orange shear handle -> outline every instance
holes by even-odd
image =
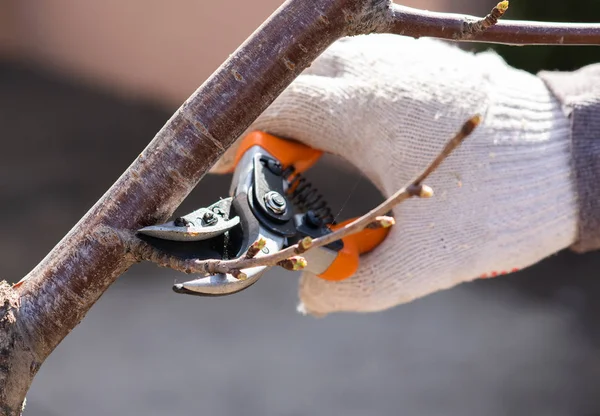
[[[359,256],[371,251],[384,241],[389,232],[390,228],[380,228],[376,229],[364,229],[357,233],[342,238],[343,247],[338,253],[336,258],[326,271],[318,277],[330,281],[339,281],[344,280],[352,276],[357,270],[359,266]],[[340,223],[328,227],[333,231],[343,227],[355,219],[350,219]]]
[[[245,136],[242,140],[239,146],[236,154],[234,166],[236,166],[246,151],[256,145],[265,149],[281,163],[284,169],[293,166],[294,168],[294,173],[302,173],[314,165],[318,160],[322,156],[323,152],[298,142],[289,140],[282,139],[261,131],[254,131]]]
[[[238,164],[244,153],[253,146],[257,145],[263,148],[280,161],[284,169],[293,166],[294,174],[304,172],[315,164],[324,152],[298,142],[279,138],[270,134],[260,131],[254,131],[245,136],[242,140],[236,154],[234,166]],[[326,271],[318,277],[331,281],[340,281],[351,277],[359,267],[359,255],[369,252],[379,245],[387,236],[390,228],[381,228],[377,229],[365,229],[355,234],[342,238],[343,246],[336,258]],[[333,232],[354,220],[350,219],[342,223],[328,226]]]

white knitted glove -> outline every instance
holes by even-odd
[[[334,44],[281,95],[251,127],[284,137],[294,138],[316,148],[342,156],[359,168],[387,197],[419,174],[468,118],[476,114],[483,114],[483,122],[458,150],[425,182],[434,189],[434,198],[409,200],[393,210],[397,222],[381,246],[361,258],[361,264],[356,276],[341,282],[330,282],[305,273],[300,282],[301,309],[313,314],[324,314],[336,311],[378,311],[480,277],[493,276],[524,268],[572,244],[576,237],[576,199],[570,164],[569,124],[556,100],[537,76],[511,68],[494,53],[471,54],[435,40],[418,40],[392,35],[370,35],[344,39]],[[214,170],[221,171],[230,167],[233,154],[231,149]]]

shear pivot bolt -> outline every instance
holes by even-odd
[[[179,217],[174,220],[174,225],[180,227],[187,227],[195,225],[190,221],[182,217]]]
[[[264,199],[266,207],[276,214],[281,214],[285,212],[286,208],[286,200],[282,195],[275,191],[271,191],[264,195]]]
[[[277,161],[270,158],[267,162],[267,166],[269,170],[273,173],[278,176],[281,176],[283,172],[283,168],[281,164]]]
[[[217,206],[212,208],[212,212],[213,212],[218,215],[222,217],[226,214],[225,213],[222,208],[221,208]]]
[[[218,221],[218,220],[213,212],[206,212],[203,216],[202,218],[206,225],[212,225]]]

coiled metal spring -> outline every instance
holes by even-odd
[[[297,208],[303,212],[312,211],[315,217],[320,221],[322,225],[330,225],[335,223],[335,218],[330,207],[316,188],[305,177],[298,173],[294,174],[294,168],[289,168],[284,172],[284,176],[288,181],[288,185],[287,196]]]

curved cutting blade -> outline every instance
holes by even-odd
[[[240,223],[240,218],[237,216],[229,219],[232,198],[226,198],[206,208],[201,208],[175,220],[165,223],[141,228],[138,233],[165,240],[178,241],[197,241],[210,239],[219,235],[223,234]]]
[[[194,295],[199,296],[223,296],[236,293],[245,289],[257,282],[264,272],[267,266],[261,266],[250,269],[243,270],[248,277],[243,280],[238,279],[230,274],[217,274],[199,278],[181,283],[177,283],[173,286],[173,290],[177,293]]]

